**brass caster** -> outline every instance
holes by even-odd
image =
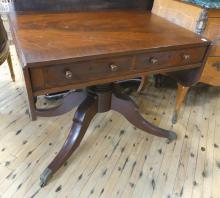
[[[170,130],[169,135],[167,140],[167,144],[168,144],[177,139],[177,134],[171,131]]]
[[[175,112],[172,118],[172,124],[176,124],[178,119],[178,116],[177,112]]]
[[[48,168],[46,168],[43,172],[40,177],[40,187],[42,188],[46,186],[49,180],[52,176],[52,170]]]

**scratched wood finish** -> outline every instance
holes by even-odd
[[[0,67],[0,117],[0,194],[1,198],[10,197],[22,198],[27,197],[77,197],[136,197],[155,197],[180,197],[189,198],[211,197],[215,198],[219,197],[220,173],[220,136],[219,132],[220,108],[220,89],[215,87],[199,88],[192,88],[187,97],[185,106],[177,124],[173,127],[170,122],[174,107],[176,88],[163,88],[157,89],[150,85],[146,88],[141,96],[132,95],[134,99],[140,106],[140,110],[146,118],[155,124],[165,128],[171,128],[177,132],[179,137],[177,141],[167,145],[166,140],[155,137],[135,129],[119,114],[114,112],[97,115],[90,127],[80,147],[60,171],[45,188],[39,189],[39,175],[59,150],[63,143],[70,127],[73,111],[65,115],[54,118],[40,118],[35,122],[31,122],[27,114],[27,107],[23,90],[23,82],[19,74],[20,69],[15,52],[12,46],[12,56],[17,77],[17,82],[11,83],[7,63]],[[39,106],[47,107],[54,105],[42,98],[38,102]]]
[[[19,57],[25,70],[26,82],[33,85],[27,89],[32,91],[37,95],[65,90],[79,87],[78,88],[125,79],[141,76],[150,72],[165,72],[165,70],[172,71],[196,67],[201,65],[208,42],[204,41],[197,35],[145,11],[123,11],[95,12],[55,13],[34,13],[18,14],[17,17],[10,20]],[[65,80],[64,69],[71,69],[74,76],[75,82]],[[155,66],[146,63],[150,60],[151,56],[158,58],[158,64]],[[111,72],[109,66],[114,63],[119,67],[118,72]],[[183,61],[184,55],[189,53],[191,59],[189,61]],[[80,75],[85,79],[79,79],[81,66],[86,75]],[[31,83],[27,77],[30,70],[31,76]],[[92,71],[99,71],[97,75]],[[168,62],[172,67],[169,67]],[[43,67],[47,68],[44,71]]]
[[[166,47],[166,50],[177,49],[192,47],[207,46],[207,42],[201,41],[201,37],[195,34],[177,26],[157,16],[145,11],[129,11],[119,10],[121,11],[95,12],[55,13],[50,13],[18,14],[15,18],[11,17],[10,22],[13,31],[14,37],[20,58],[24,66],[30,67],[33,66],[48,66],[54,64],[58,64],[75,62],[81,60],[93,60],[99,58],[103,58],[124,55],[131,55],[143,52],[162,50]]]

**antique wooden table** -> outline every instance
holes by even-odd
[[[23,69],[24,77],[27,89],[31,118],[34,120],[38,116],[56,116],[67,112],[79,105],[73,120],[73,124],[68,137],[61,150],[52,162],[45,170],[41,176],[41,186],[45,186],[48,180],[62,165],[79,145],[88,127],[90,122],[96,113],[101,113],[113,110],[120,112],[129,121],[136,127],[154,135],[167,138],[171,140],[177,139],[174,132],[162,129],[152,125],[143,118],[138,112],[138,108],[130,98],[120,90],[120,80],[128,79],[154,73],[166,72],[185,84],[192,84],[198,80],[202,71],[205,58],[210,43],[206,40],[157,16],[145,11],[125,10],[116,11],[84,12],[61,12],[51,13],[47,12],[35,13],[16,13],[10,16],[10,22],[17,51]],[[50,109],[37,109],[35,104],[37,96],[50,93],[73,89],[77,90],[71,92],[63,99],[63,103],[57,107]]]

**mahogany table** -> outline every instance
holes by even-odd
[[[96,114],[114,110],[121,113],[132,124],[145,132],[172,140],[176,139],[176,135],[174,132],[162,129],[155,126],[146,121],[138,112],[138,108],[129,96],[124,93],[121,89],[118,81],[146,75],[156,73],[166,72],[185,84],[194,84],[198,79],[203,69],[203,65],[210,42],[205,39],[146,11],[122,10],[116,11],[84,12],[61,12],[51,13],[47,12],[35,13],[17,13],[10,16],[10,22],[17,51],[23,70],[27,91],[31,117],[34,121],[37,116],[56,116],[65,113],[78,106],[69,135],[61,150],[55,158],[45,170],[40,178],[42,186],[46,185],[49,178],[53,175],[78,147],[92,119]],[[38,96],[44,94],[73,89],[77,90],[71,92],[63,99],[63,103],[57,107],[50,109],[38,109],[35,104]]]

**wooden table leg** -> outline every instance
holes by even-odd
[[[126,95],[118,92],[113,92],[112,99],[112,104],[111,109],[116,111],[120,113],[132,124],[136,127],[146,132],[156,136],[168,138],[169,140],[173,140],[177,138],[177,136],[174,132],[162,129],[153,125],[145,120],[138,111],[138,107],[136,105],[129,96]]]
[[[78,108],[76,112],[73,120],[73,124],[71,128],[70,132],[62,148],[58,154],[46,169],[45,169],[40,178],[41,183],[40,184],[41,187],[44,187],[53,174],[58,170],[71,155],[78,147],[80,144],[82,140],[91,121],[97,112],[98,110],[97,105],[97,101],[94,97],[90,96],[87,96],[87,97],[83,102]]]
[[[7,58],[7,60],[10,72],[11,76],[13,82],[15,82],[15,76],[14,72],[13,67],[11,56],[10,52]]]
[[[163,75],[159,74],[155,75],[154,74],[155,83],[155,87],[158,88],[159,88],[163,87]]]
[[[45,169],[40,178],[41,184],[40,182],[41,187],[45,186],[51,177],[64,163],[78,147],[82,140],[91,121],[97,112],[106,112],[112,109],[122,114],[129,121],[135,126],[140,129],[144,130],[146,132],[156,136],[168,138],[169,140],[173,140],[177,138],[176,134],[174,132],[166,130],[159,128],[148,122],[142,117],[138,111],[138,108],[128,95],[125,94],[118,84],[108,84],[106,85],[102,85],[91,87],[87,89],[87,95],[85,100],[81,103],[76,112],[73,120],[73,124],[70,131],[69,135],[66,140],[62,148],[58,154],[46,169]],[[52,110],[45,110],[45,112],[41,112],[43,116],[46,115],[46,111],[48,111],[50,116],[64,111],[63,110],[67,111],[68,108],[64,104],[63,108],[59,108],[63,106],[61,106],[54,109],[54,114]],[[78,95],[69,95],[69,99],[74,99],[78,97],[82,99],[85,96],[78,93],[74,93]],[[69,102],[70,106],[75,105],[75,101]],[[65,102],[68,103],[68,101]]]
[[[178,85],[178,89],[177,93],[176,102],[174,113],[172,119],[172,123],[175,124],[177,123],[175,122],[177,122],[181,107],[183,106],[186,95],[189,89],[189,87],[185,87],[179,84]]]
[[[141,80],[141,82],[138,88],[137,93],[141,93],[145,88],[148,82],[148,76],[143,76]]]

